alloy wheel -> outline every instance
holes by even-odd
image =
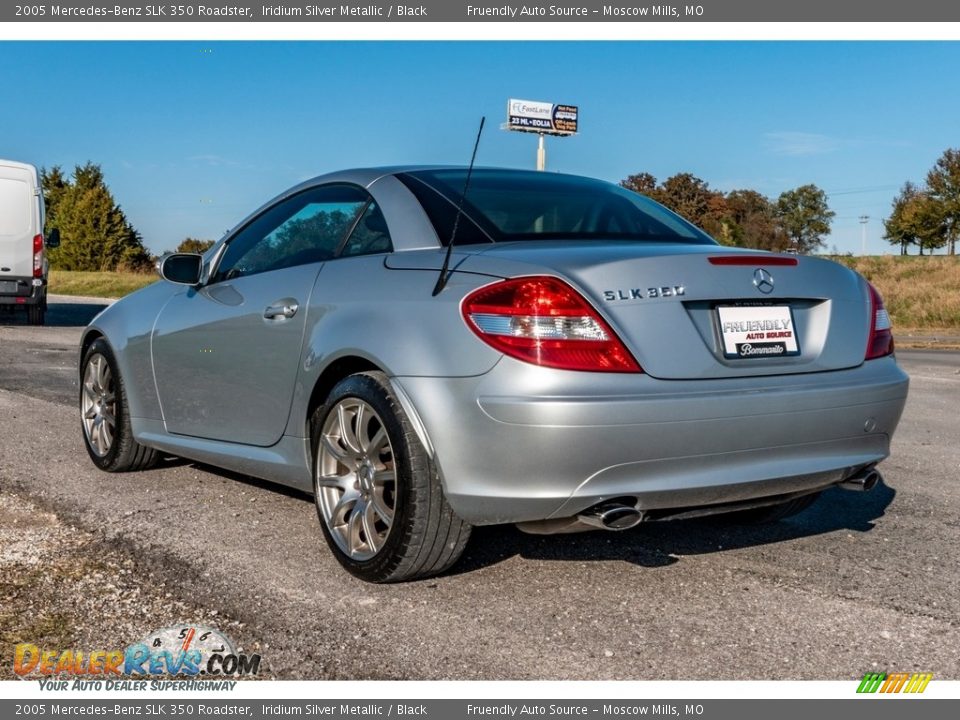
[[[89,445],[97,456],[104,457],[111,451],[116,434],[116,395],[113,374],[105,357],[100,354],[93,354],[89,359],[85,367],[81,394],[81,408],[84,431]]]
[[[354,561],[363,561],[374,557],[385,545],[393,524],[397,507],[397,478],[394,451],[383,422],[371,405],[360,399],[350,397],[338,402],[327,415],[321,431],[315,478],[318,503],[324,521],[337,546]]]

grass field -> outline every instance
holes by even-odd
[[[880,292],[893,323],[895,335],[903,335],[911,333],[960,335],[960,256],[869,256],[833,258],[863,274]]]
[[[880,256],[854,257],[840,256],[833,259],[855,269],[876,285],[882,295],[893,322],[896,334],[929,334],[960,335],[960,256]],[[50,271],[50,292],[69,295],[80,295],[100,297],[120,297],[158,280],[157,274]]]
[[[160,279],[156,273],[92,272],[86,272],[51,270],[49,276],[49,292],[55,294],[111,298],[119,298]]]

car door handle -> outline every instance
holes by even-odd
[[[300,306],[295,302],[285,302],[271,305],[264,310],[263,317],[267,319],[274,319],[281,316],[285,318],[292,318],[297,312]]]

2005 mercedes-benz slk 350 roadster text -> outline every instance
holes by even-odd
[[[472,525],[511,523],[537,533],[629,528],[642,521],[733,511],[743,520],[773,520],[799,512],[829,486],[871,489],[904,406],[909,381],[894,359],[889,318],[877,291],[857,273],[825,259],[725,248],[662,206],[613,184],[574,176],[499,169],[394,168],[345,171],[317,178],[291,189],[255,212],[203,255],[168,254],[158,268],[164,279],[117,302],[95,318],[82,336],[80,409],[85,444],[94,463],[107,472],[147,468],[161,453],[182,456],[314,492],[322,530],[337,559],[353,574],[370,581],[395,581],[437,574],[451,566],[463,551]]]

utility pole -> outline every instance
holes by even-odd
[[[861,225],[862,231],[861,236],[861,256],[866,256],[866,238],[867,224],[871,216],[865,215],[859,216],[859,221]]]

